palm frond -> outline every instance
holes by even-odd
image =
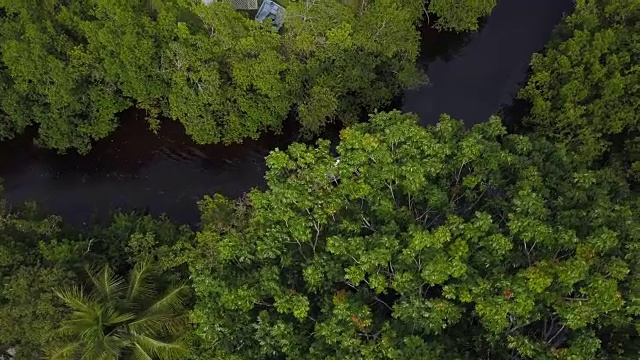
[[[166,322],[171,321],[173,314],[165,312],[147,312],[128,324],[129,330],[134,334],[144,335],[151,336],[160,334],[164,330]]]
[[[153,358],[137,343],[135,343],[132,355],[133,360],[153,360]]]
[[[59,298],[69,307],[80,312],[89,312],[92,310],[91,307],[94,303],[94,301],[96,300],[85,294],[84,289],[76,285],[69,287],[64,287],[58,290],[54,288],[54,291]]]
[[[188,350],[182,342],[166,342],[140,335],[134,337],[135,343],[147,354],[153,357],[156,357],[162,360],[174,360],[183,359],[188,354]]]
[[[80,360],[118,360],[119,356],[108,351],[108,350],[103,349],[101,350],[83,354],[83,355]]]
[[[183,294],[187,286],[182,286],[170,289],[159,299],[148,308],[144,313],[140,314],[137,319],[128,324],[131,331],[138,334],[143,334],[149,336],[158,335],[163,333],[172,334],[177,334],[186,328],[188,322],[188,318],[184,312],[184,299]]]
[[[96,359],[103,351],[102,346],[102,339],[93,339],[89,337],[83,337],[83,344],[84,346],[82,354],[80,358],[82,360]]]
[[[129,284],[126,297],[129,302],[134,302],[139,299],[152,297],[155,293],[153,284],[150,280],[150,276],[154,273],[153,268],[148,262],[139,262],[130,273]]]
[[[113,270],[106,264],[102,269],[98,271],[87,268],[87,272],[97,292],[107,300],[113,300],[120,296],[124,287],[124,279],[113,272]]]
[[[137,334],[152,336],[157,336],[162,334],[167,335],[176,335],[181,333],[188,328],[189,322],[189,317],[187,313],[180,314],[176,315],[171,313],[164,312],[148,313],[132,322],[128,325],[131,332]]]
[[[104,348],[105,360],[113,358],[115,360],[119,359],[121,355],[123,349],[126,345],[126,342],[122,341],[122,339],[117,336],[108,336],[104,342]]]
[[[78,341],[74,341],[66,344],[62,347],[61,347],[49,352],[47,358],[51,360],[65,360],[72,359],[79,349],[83,342]]]
[[[95,318],[89,317],[76,318],[72,318],[64,321],[62,325],[59,330],[62,334],[69,335],[81,335],[85,333],[89,332],[93,329],[95,329],[98,325]]]
[[[166,333],[171,335],[175,335],[180,334],[188,328],[189,324],[189,316],[185,311],[185,313],[173,316],[169,319],[163,322],[163,328]]]
[[[183,284],[183,285],[173,288],[168,289],[158,300],[149,307],[149,311],[166,311],[177,312],[181,311],[184,307],[185,298],[184,294],[187,286]]]
[[[117,360],[120,356],[123,344],[119,340],[118,338],[113,338],[103,335],[100,330],[100,334],[93,334],[93,336],[89,336],[83,337],[85,347],[82,355],[81,360]]]
[[[101,349],[106,337],[103,331],[102,327],[98,325],[88,328],[76,335],[82,339],[83,339],[88,348],[92,348]]]
[[[112,327],[121,324],[125,323],[136,318],[135,314],[129,312],[125,313],[120,312],[114,309],[110,309],[105,312],[105,316],[103,319],[104,324]]]

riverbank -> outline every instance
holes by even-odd
[[[246,141],[240,145],[226,146],[216,145],[204,146],[195,144],[184,132],[182,125],[171,121],[165,123],[158,135],[152,133],[137,112],[125,112],[122,126],[111,136],[97,143],[88,155],[58,155],[54,152],[35,148],[28,137],[0,145],[0,178],[4,178],[4,195],[9,204],[20,204],[26,201],[35,201],[48,213],[59,214],[71,223],[78,225],[91,223],[92,219],[104,219],[117,209],[146,211],[154,215],[165,214],[179,223],[194,224],[200,220],[196,202],[206,194],[220,193],[232,198],[240,197],[253,187],[262,186],[265,169],[264,157],[275,147],[284,148],[297,138],[294,130],[288,128],[279,136],[266,134],[256,141]],[[424,125],[435,123],[440,113],[446,113],[463,120],[469,125],[484,121],[506,104],[510,103],[521,84],[525,79],[531,55],[542,48],[565,12],[571,9],[572,0],[544,0],[525,2],[518,0],[502,0],[478,33],[464,35],[445,33],[441,37],[427,28],[423,29],[421,64],[430,78],[430,84],[405,94],[401,108],[405,111],[418,113]]]

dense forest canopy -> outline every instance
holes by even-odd
[[[531,102],[532,110],[526,121],[539,133],[553,140],[565,143],[583,156],[596,160],[610,161],[626,169],[631,177],[640,180],[640,52],[640,2],[633,0],[579,1],[576,11],[560,26],[545,52],[541,54],[535,54],[532,60],[532,75],[527,85],[521,91],[521,97]]]
[[[147,110],[151,128],[159,127],[158,115],[179,120],[197,143],[239,142],[268,130],[277,131],[288,116],[297,118],[304,133],[316,134],[330,121],[353,123],[364,114],[385,106],[403,90],[425,82],[415,65],[419,47],[418,25],[426,10],[421,0],[330,1],[286,1],[286,24],[279,33],[268,23],[259,24],[246,12],[233,10],[228,2],[220,1],[205,6],[200,0],[134,0],[125,2],[102,0],[61,1],[24,1],[2,0],[0,8],[0,139],[10,138],[30,126],[37,125],[39,145],[64,151],[71,148],[86,153],[94,141],[105,137],[118,127],[118,112],[132,106]],[[496,1],[469,2],[456,7],[445,1],[433,0],[427,8],[438,16],[437,27],[462,31],[477,29],[477,18],[488,14]]]
[[[31,204],[18,211],[9,209],[3,202],[0,206],[0,275],[3,281],[0,290],[0,348],[3,354],[14,353],[14,359],[39,359],[46,353],[62,355],[74,349],[81,349],[89,353],[100,350],[99,341],[94,341],[93,351],[87,342],[72,347],[78,339],[73,332],[62,331],[61,324],[73,312],[65,306],[66,299],[59,297],[56,292],[71,294],[82,300],[91,301],[84,309],[110,309],[124,312],[121,302],[107,302],[96,294],[89,294],[90,285],[96,278],[87,267],[100,268],[107,264],[115,274],[128,275],[143,263],[153,268],[145,276],[152,275],[156,278],[150,291],[147,283],[143,289],[146,295],[161,294],[173,285],[185,284],[187,274],[176,267],[177,262],[169,254],[174,243],[187,243],[192,237],[192,231],[185,227],[179,227],[165,219],[159,219],[131,214],[115,214],[109,224],[81,232],[63,227],[60,218],[42,215],[35,206]],[[147,321],[153,333],[165,329]],[[123,284],[117,280],[115,288],[121,288]],[[83,323],[99,323],[89,317],[90,321]],[[99,333],[99,329],[93,328],[92,334]],[[53,358],[67,359],[71,357],[58,356]],[[112,336],[123,337],[118,332]],[[88,356],[98,360],[100,356]]]
[[[118,126],[116,113],[133,105],[148,111],[150,127],[161,126],[161,116],[175,118],[198,142],[233,142],[277,127],[293,112],[305,132],[316,133],[332,118],[346,123],[336,147],[324,140],[273,151],[267,158],[267,186],[236,200],[213,194],[200,201],[201,224],[194,229],[140,213],[115,213],[109,221],[82,229],[70,227],[60,217],[44,214],[34,203],[15,207],[0,201],[0,357],[15,359],[246,359],[413,360],[432,359],[637,360],[640,355],[640,199],[638,195],[639,44],[640,4],[637,0],[577,0],[575,12],[565,19],[544,51],[533,56],[531,76],[519,95],[531,104],[522,131],[510,135],[496,116],[470,129],[445,114],[435,126],[419,127],[415,115],[375,111],[401,90],[424,79],[415,68],[418,38],[415,25],[428,10],[441,29],[475,29],[478,17],[488,14],[496,1],[449,2],[404,0],[287,2],[287,22],[280,33],[221,2],[206,6],[196,0],[132,1],[82,0],[0,1],[0,137],[9,138],[31,126],[37,126],[41,146],[88,151],[93,140],[106,136]],[[355,124],[361,113],[374,112],[367,122]]]
[[[445,116],[438,125],[425,129],[417,126],[415,117],[393,112],[374,115],[368,123],[343,130],[335,159],[326,140],[313,147],[297,144],[269,155],[268,191],[253,191],[245,201],[235,202],[218,197],[205,199],[201,204],[205,223],[189,261],[196,297],[195,318],[205,343],[215,344],[206,357],[214,359],[498,359],[529,358],[600,359],[609,354],[638,354],[640,347],[626,340],[636,335],[639,284],[637,274],[640,257],[640,223],[637,199],[612,168],[592,169],[564,147],[525,136],[508,136],[497,118],[465,132],[462,123]]]

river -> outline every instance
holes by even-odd
[[[122,115],[122,125],[114,134],[98,142],[87,156],[61,155],[34,147],[28,135],[0,145],[0,178],[4,179],[4,196],[9,204],[20,204],[26,201],[36,201],[45,212],[62,215],[66,221],[78,225],[89,224],[96,220],[104,220],[114,210],[143,210],[155,215],[165,214],[180,223],[197,224],[199,217],[196,202],[206,194],[220,193],[233,198],[240,197],[253,187],[264,185],[263,177],[265,170],[264,156],[277,147],[284,148],[295,139],[294,131],[285,130],[282,135],[267,134],[258,140],[231,146],[213,145],[201,146],[192,142],[178,122],[167,121],[157,135],[148,130],[136,111],[131,110]],[[481,122],[510,103],[526,77],[530,56],[544,46],[563,13],[572,10],[572,0],[500,0],[492,15],[485,21],[479,32],[465,35],[438,33],[426,26],[422,28],[422,49],[420,61],[430,79],[430,84],[404,94],[402,110],[418,114],[423,124],[435,124],[440,113],[447,113],[470,124]]]
[[[531,56],[535,52],[541,50],[549,39],[553,28],[561,21],[562,14],[572,10],[573,0],[500,0],[498,5],[479,32],[473,33],[461,39],[455,39],[458,43],[453,52],[449,52],[435,59],[431,56],[422,56],[421,63],[426,70],[431,83],[418,89],[405,94],[402,111],[417,113],[424,125],[437,123],[440,114],[446,113],[455,118],[463,120],[469,125],[485,121],[503,106],[510,104],[525,81]],[[423,40],[427,36],[434,36],[428,28],[423,31]],[[429,54],[428,49],[423,49],[422,54]]]

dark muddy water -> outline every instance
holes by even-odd
[[[20,204],[26,201],[37,201],[45,211],[61,215],[68,221],[77,224],[89,223],[93,219],[103,219],[114,210],[143,210],[158,215],[164,213],[179,222],[193,224],[198,222],[197,201],[206,194],[221,193],[230,197],[240,197],[252,187],[264,185],[265,157],[275,147],[283,148],[295,139],[294,131],[285,129],[281,137],[267,134],[258,140],[232,146],[198,146],[190,140],[179,123],[167,121],[157,135],[148,130],[146,124],[134,111],[123,114],[123,123],[115,134],[97,143],[89,155],[58,155],[54,152],[35,148],[28,136],[0,145],[0,178],[4,179],[4,195],[9,204]],[[425,26],[422,30],[423,44],[421,63],[427,71],[431,84],[405,94],[402,110],[418,113],[424,124],[434,123],[440,113],[448,113],[471,124],[483,121],[512,100],[519,86],[525,79],[531,54],[544,46],[563,13],[571,10],[572,0],[500,0],[499,4],[478,33],[467,35],[438,33]]]
[[[572,10],[573,0],[501,0],[479,32],[463,37],[448,39],[450,47],[443,56],[436,57],[427,49],[423,49],[422,65],[427,71],[430,84],[405,94],[402,110],[418,114],[423,124],[432,124],[437,122],[440,114],[446,113],[469,124],[473,124],[485,121],[503,106],[510,104],[526,77],[531,56],[535,52],[541,50],[549,39],[554,28],[560,21],[563,14]],[[423,45],[428,47],[430,38],[439,36],[426,27],[423,31]]]
[[[280,135],[267,134],[260,139],[230,146],[216,145],[203,146],[195,144],[185,132],[181,124],[173,121],[166,121],[157,135],[148,130],[148,125],[133,110],[122,114],[124,121],[120,128],[109,137],[96,143],[90,153],[85,156],[70,154],[62,156],[54,152],[35,148],[28,136],[0,146],[0,178],[4,179],[4,196],[10,204],[19,204],[25,201],[36,201],[43,210],[63,216],[65,220],[78,225],[90,223],[94,220],[104,219],[116,209],[147,211],[156,215],[165,214],[181,223],[195,224],[199,217],[196,202],[206,194],[221,193],[234,198],[239,197],[253,187],[263,185],[265,168],[264,156],[277,147],[284,148],[295,139],[292,135],[294,131],[287,129]]]

